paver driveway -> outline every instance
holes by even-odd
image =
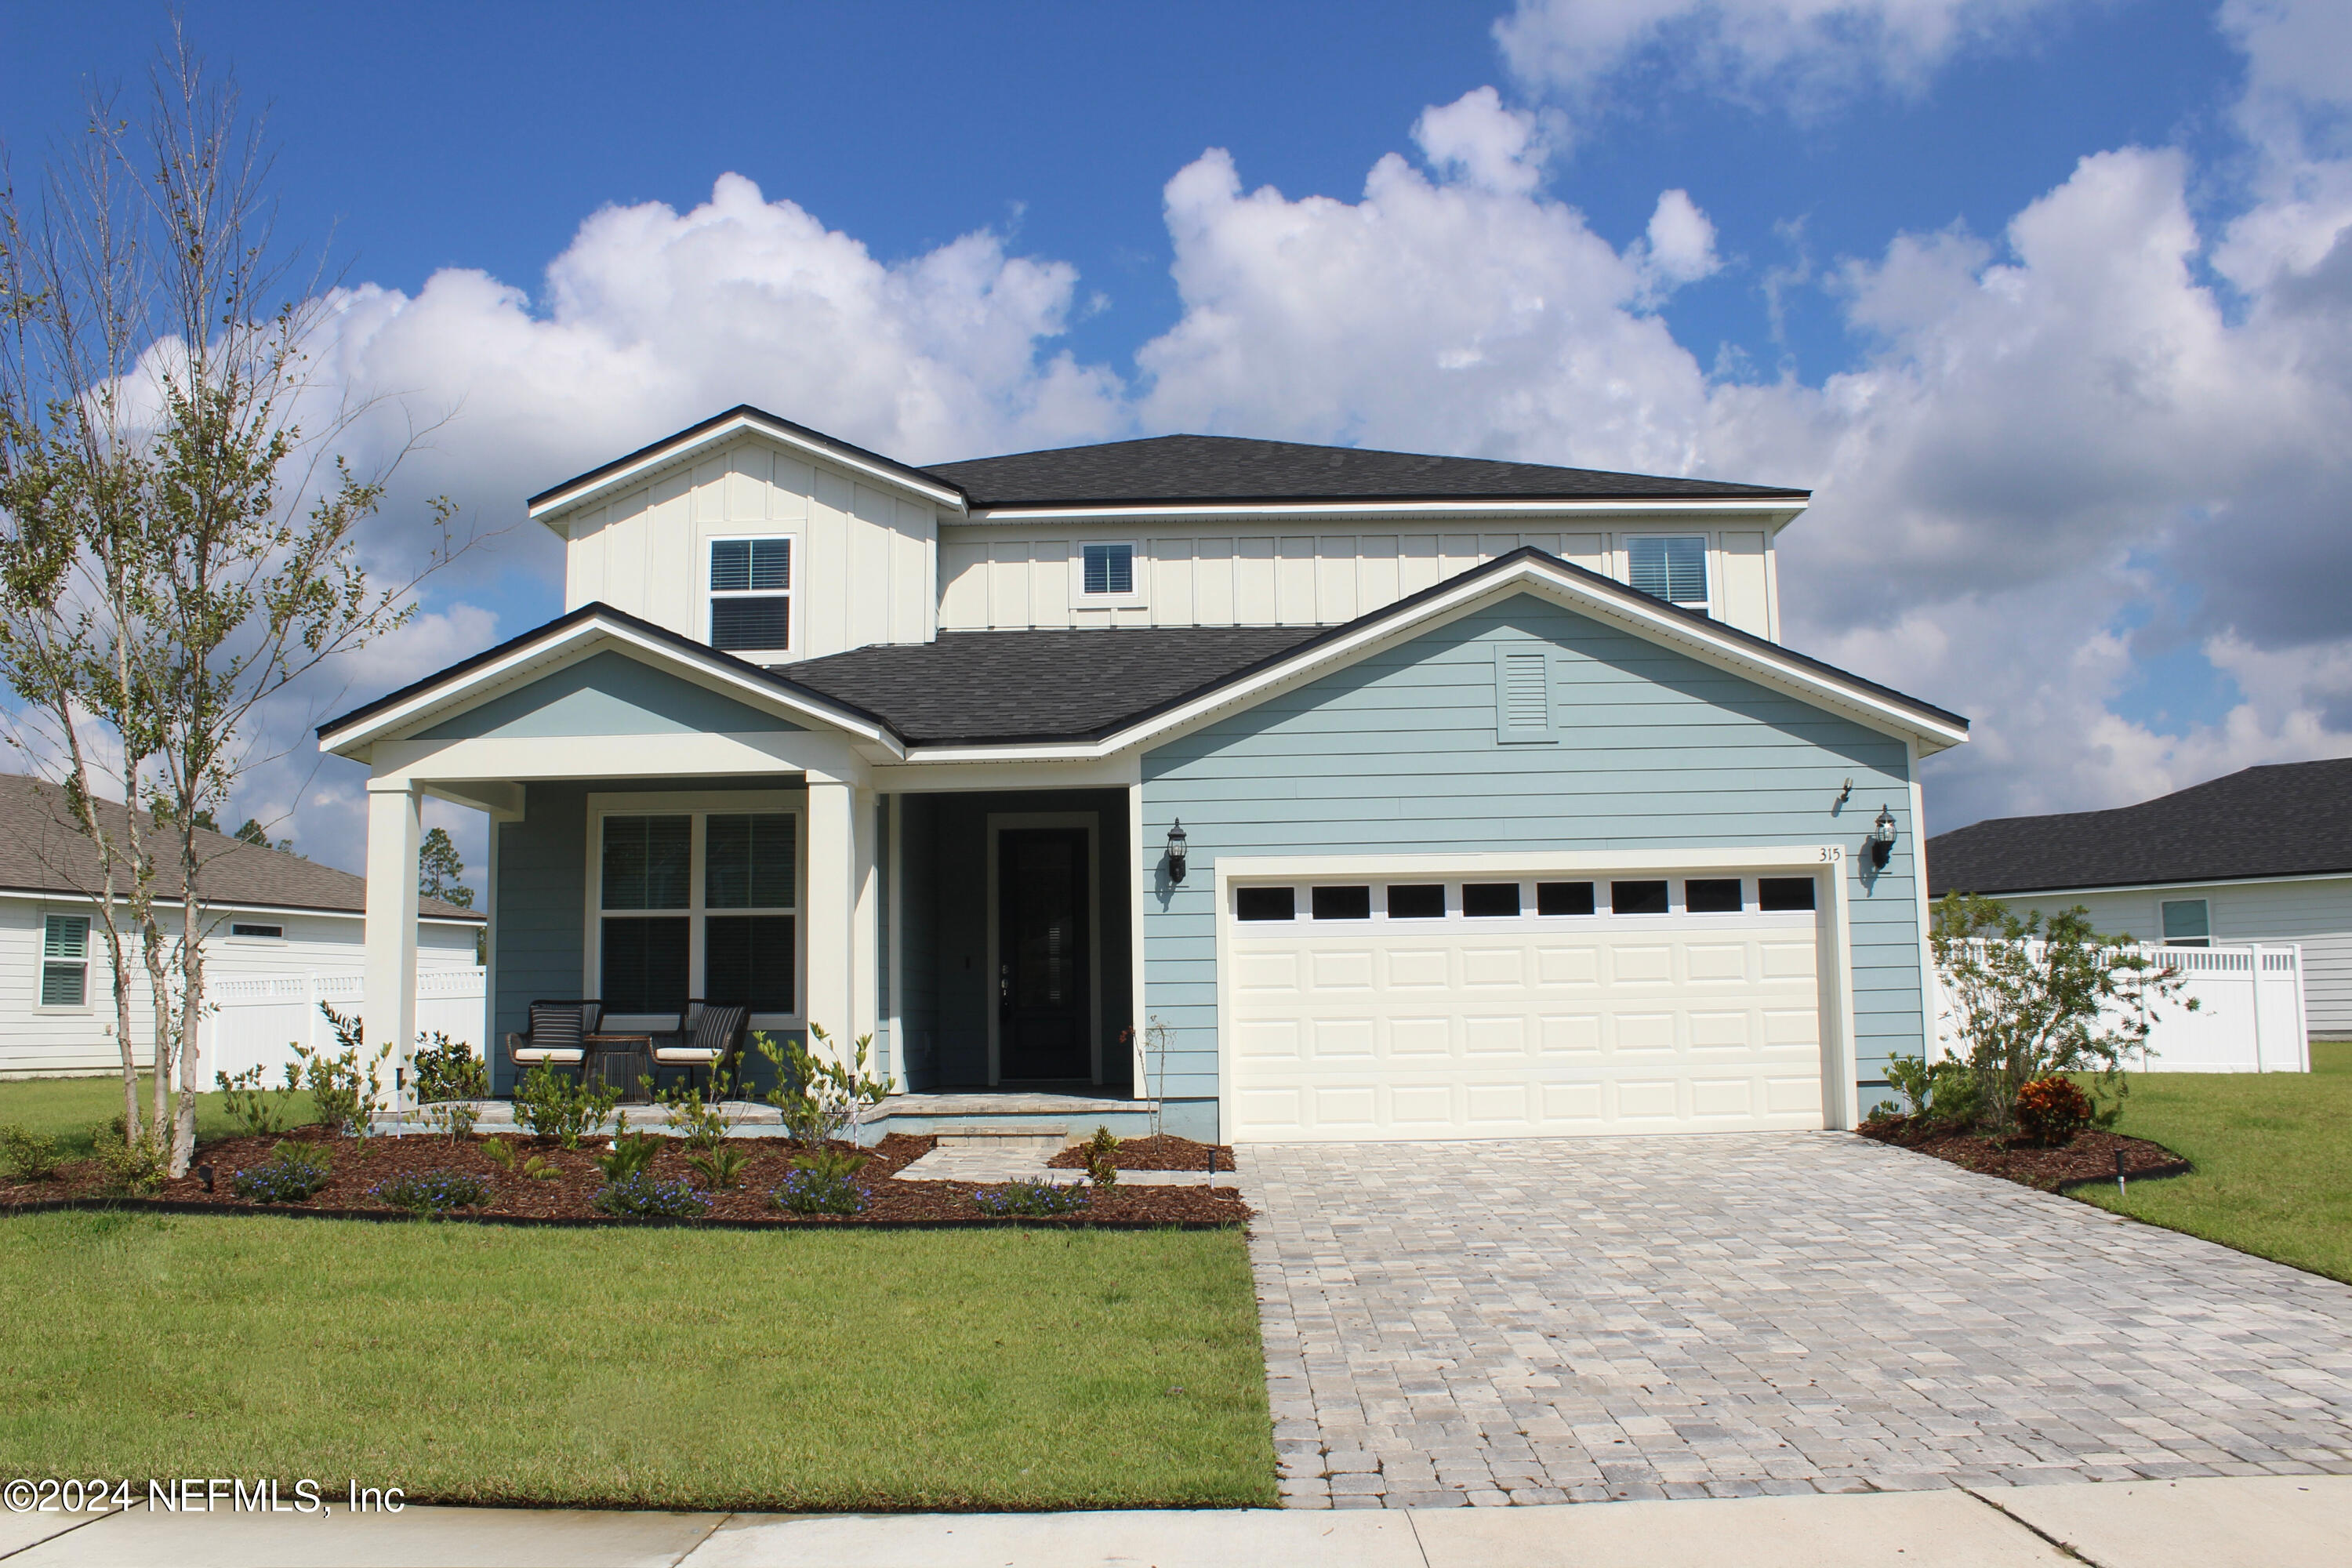
[[[1403,1506],[1931,1487],[2216,1474],[2352,1472],[2352,1287],[1844,1134],[1718,1135],[1473,1142],[1245,1146],[1239,1153],[1244,1191],[1259,1212],[1252,1240],[1286,1498],[1296,1506]]]

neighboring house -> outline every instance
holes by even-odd
[[[2301,943],[2307,1029],[2314,1036],[2352,1038],[2352,759],[2254,767],[2138,805],[2109,810],[1989,820],[1934,837],[1927,847],[1931,895],[1958,890],[1997,897],[2018,910],[2053,913],[2079,903],[2100,931],[2175,945]]]
[[[101,878],[98,854],[74,826],[60,786],[21,775],[0,774],[0,1079],[120,1069],[112,984],[92,906]],[[209,929],[205,947],[208,984],[269,976],[357,973],[363,957],[363,879],[288,853],[206,831],[199,835]],[[426,900],[413,930],[421,965],[432,968],[472,967],[482,914]],[[133,947],[134,1045],[141,1062],[152,1059],[149,984]],[[175,870],[158,884],[173,930],[178,927],[180,887]],[[102,802],[100,810],[119,830],[125,824],[122,805]],[[210,1087],[212,1068],[200,1063],[201,1078]]]
[[[321,746],[370,768],[371,1037],[404,1038],[420,798],[430,794],[489,812],[493,1029],[522,1030],[531,1000],[600,997],[611,1028],[653,1027],[690,995],[747,1003],[756,1028],[872,1037],[905,1117],[1024,1110],[1084,1129],[1159,1100],[1171,1131],[1246,1140],[1328,1140],[1848,1126],[1888,1052],[1924,1048],[1924,887],[1916,874],[1919,758],[1966,739],[1965,720],[1779,646],[1774,536],[1808,504],[1802,490],[1188,435],[917,468],[740,407],[533,497],[530,514],[566,542],[566,614],[320,727]],[[1891,840],[1883,869],[1864,846],[1882,814]]]

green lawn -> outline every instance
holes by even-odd
[[[2134,1183],[2121,1200],[2110,1184],[2075,1189],[2076,1195],[2107,1208],[2344,1280],[2352,1281],[2352,1043],[2314,1044],[2312,1074],[2149,1074],[2134,1076],[2118,1131],[2158,1141],[2190,1160],[2196,1169],[2184,1176]]]
[[[58,1078],[0,1081],[0,1125],[18,1124],[34,1132],[56,1137],[64,1158],[86,1158],[90,1152],[89,1128],[110,1121],[122,1110],[121,1082],[119,1076]],[[199,1142],[240,1131],[227,1118],[217,1092],[198,1096],[197,1131]],[[140,1103],[143,1114],[152,1105],[152,1080],[142,1077]],[[295,1097],[302,1121],[311,1120],[307,1092]]]
[[[591,1231],[142,1215],[121,1210],[0,1219],[0,1352],[11,1373],[0,1413],[0,1475],[171,1476],[186,1471],[399,1486],[419,1500],[798,1510],[1273,1505],[1275,1466],[1250,1269],[1238,1232],[804,1232]]]
[[[171,1476],[186,1470],[403,1487],[412,1500],[776,1510],[1271,1506],[1275,1467],[1252,1278],[1239,1232],[708,1232],[677,1229],[578,1230],[160,1215],[121,1210],[0,1218],[1,1475]],[[119,1106],[119,1079],[0,1082],[0,1117],[87,1150],[86,1129]],[[210,1095],[199,1114],[205,1137],[230,1131]]]

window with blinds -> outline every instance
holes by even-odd
[[[1497,737],[1504,743],[1549,742],[1558,739],[1552,714],[1549,672],[1551,652],[1544,647],[1497,647],[1496,658]]]
[[[755,1015],[790,1015],[796,1009],[798,820],[790,812],[687,812],[604,816],[601,826],[599,997],[608,1016],[673,1014],[693,996],[717,1005],[743,1004]]]
[[[81,1007],[88,1000],[88,942],[89,921],[88,917],[48,915],[44,923],[40,1005],[53,1007]]]
[[[1087,543],[1081,549],[1082,591],[1086,595],[1127,595],[1134,593],[1134,546],[1128,543]]]
[[[1675,536],[1628,540],[1629,584],[1638,591],[1674,604],[1703,609],[1709,604],[1706,573],[1706,548],[1705,536]]]
[[[719,539],[709,543],[709,645],[720,650],[783,652],[791,647],[792,541],[788,538]]]

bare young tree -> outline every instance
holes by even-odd
[[[367,405],[336,394],[313,371],[308,352],[330,308],[325,290],[273,234],[268,146],[230,85],[211,82],[185,37],[177,31],[152,76],[149,112],[137,127],[94,101],[86,142],[58,161],[35,203],[6,197],[8,346],[0,395],[0,656],[11,684],[64,758],[69,802],[93,795],[82,730],[92,724],[120,749],[129,828],[111,838],[95,805],[77,818],[108,867],[102,893],[121,1018],[125,940],[135,940],[153,1009],[154,1133],[169,1117],[169,1170],[183,1173],[194,1152],[199,1025],[205,1013],[206,865],[226,848],[205,829],[247,773],[273,758],[257,719],[262,706],[321,664],[396,630],[415,614],[415,585],[459,552],[446,500],[428,503],[431,532],[421,570],[387,589],[372,583],[357,559],[357,531],[383,502],[390,468],[362,479],[335,451]],[[128,891],[126,934],[112,926],[118,870]]]

